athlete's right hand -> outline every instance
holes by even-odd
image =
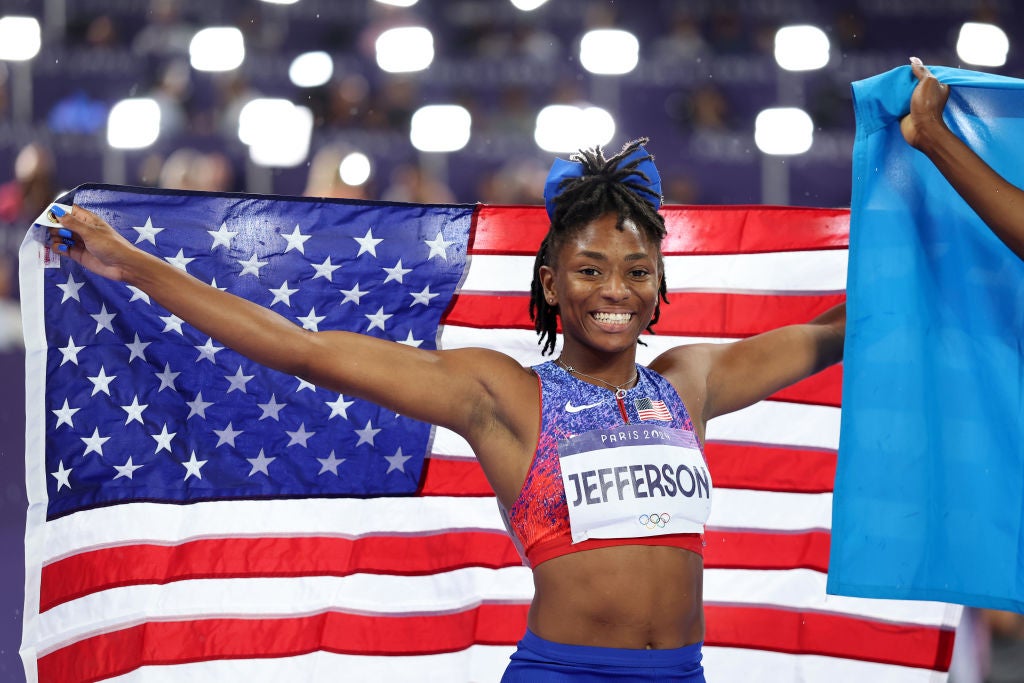
[[[94,273],[113,280],[124,281],[126,276],[126,262],[138,250],[119,234],[104,220],[94,213],[75,204],[70,212],[58,218],[62,228],[50,227],[49,232],[51,242],[59,255],[69,257]],[[61,244],[67,248],[61,249]]]

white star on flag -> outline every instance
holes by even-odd
[[[65,469],[63,461],[60,460],[57,471],[49,473],[57,480],[57,490],[60,491],[64,486],[71,488],[69,477],[74,468],[69,468]]]
[[[287,244],[285,249],[285,253],[293,249],[294,249],[304,254],[304,243],[311,238],[311,235],[305,235],[300,232],[300,227],[297,223],[292,234],[281,233],[280,236],[286,240]]]
[[[398,340],[398,343],[418,348],[423,342],[423,340],[418,340],[413,337],[413,333],[411,329],[410,329],[407,336],[405,340]]]
[[[351,238],[359,243],[360,248],[356,256],[358,257],[364,253],[369,253],[376,258],[376,245],[382,242],[383,238],[374,238],[372,234],[372,229],[368,229],[365,236],[361,238],[357,237]]]
[[[230,445],[233,449],[235,446],[235,438],[244,432],[239,430],[234,430],[231,422],[230,421],[224,430],[213,430],[218,437],[216,447],[226,444]]]
[[[404,466],[405,462],[412,458],[403,454],[400,446],[392,456],[385,456],[385,459],[389,464],[386,474],[396,470],[404,472]]]
[[[74,414],[80,410],[79,408],[70,408],[68,401],[65,397],[62,408],[50,411],[58,418],[55,426],[58,427],[62,424],[66,424],[73,429],[74,427],[72,420]]]
[[[261,420],[269,418],[280,422],[279,413],[287,404],[276,402],[276,394],[272,394],[269,402],[256,404],[262,411],[261,417],[258,419]]]
[[[144,292],[140,289],[132,285],[125,285],[132,293],[129,303],[138,300],[143,300],[146,304],[151,304],[151,300],[149,296]]]
[[[99,434],[98,428],[94,428],[93,434],[89,437],[78,437],[86,444],[86,449],[82,456],[87,455],[91,452],[95,452],[102,456],[103,454],[103,444],[111,438],[109,437],[101,437]]]
[[[148,217],[144,226],[133,226],[132,229],[137,230],[138,236],[135,241],[135,245],[145,241],[147,241],[156,246],[155,235],[164,230],[164,228],[158,228],[153,226],[151,217]]]
[[[286,306],[290,306],[290,296],[299,291],[297,288],[290,288],[286,280],[278,289],[270,288],[269,290],[274,296],[273,301],[269,304],[272,306],[279,302],[283,302]]]
[[[133,421],[137,421],[141,424],[145,424],[142,418],[143,411],[148,408],[148,404],[139,404],[137,394],[133,399],[131,405],[125,405],[119,406],[124,410],[125,410],[128,416],[125,422],[126,425]]]
[[[150,435],[157,443],[155,453],[159,453],[162,449],[166,449],[169,452],[171,452],[171,440],[176,436],[176,432],[171,433],[167,431],[167,425],[164,424],[159,434]]]
[[[442,259],[447,260],[447,255],[446,248],[455,242],[444,240],[442,232],[439,231],[434,240],[424,240],[424,242],[430,249],[428,260],[436,256],[440,256]]]
[[[298,316],[297,319],[301,324],[303,328],[314,332],[318,331],[318,324],[327,318],[324,316],[318,316],[314,306],[306,316]]]
[[[127,362],[130,363],[137,358],[145,362],[147,361],[145,354],[145,349],[153,342],[142,342],[139,337],[138,333],[134,333],[134,342],[124,344],[130,350],[130,355]]]
[[[302,378],[296,377],[299,384],[297,388],[295,389],[296,393],[305,390],[316,391],[316,385]]]
[[[63,357],[61,363],[62,366],[67,362],[71,362],[78,366],[78,360],[77,356],[80,351],[86,347],[82,346],[76,346],[73,337],[69,336],[69,340],[67,346],[58,348]]]
[[[345,462],[344,458],[339,459],[335,457],[335,452],[333,449],[327,458],[317,458],[321,464],[321,468],[318,473],[318,475],[329,471],[337,476],[339,476],[337,469],[341,463]]]
[[[258,472],[261,472],[269,476],[268,466],[277,458],[273,457],[266,457],[263,449],[260,449],[257,458],[246,458],[252,467],[248,476],[252,476]]]
[[[192,401],[187,401],[185,404],[189,406],[190,412],[186,419],[190,418],[197,415],[206,420],[205,409],[213,405],[213,403],[204,401],[202,396],[202,392],[198,391],[196,398]]]
[[[344,298],[341,303],[342,305],[350,301],[354,302],[358,307],[361,297],[367,294],[367,291],[362,291],[361,292],[358,281],[352,289],[346,290],[343,289],[339,291],[344,294]]]
[[[187,272],[187,265],[196,259],[192,257],[186,257],[182,249],[179,249],[178,253],[172,257],[165,257],[166,261],[175,267],[183,271]]]
[[[270,262],[260,260],[254,252],[251,257],[246,260],[236,259],[239,264],[243,266],[239,276],[250,274],[255,276],[258,278],[260,274],[259,269],[265,266]]]
[[[186,469],[184,480],[190,479],[188,477],[194,476],[198,479],[203,479],[200,470],[207,462],[206,460],[197,460],[196,454],[193,450],[189,460],[181,463]]]
[[[159,373],[154,373],[160,381],[158,392],[162,391],[166,389],[176,390],[175,380],[180,374],[180,372],[172,372],[170,368],[169,363],[165,363],[165,367],[163,371]]]
[[[133,465],[133,459],[130,455],[125,464],[120,466],[114,465],[115,470],[119,473],[113,478],[116,479],[124,477],[132,480],[134,471],[144,466],[145,465]]]
[[[412,272],[412,269],[403,268],[401,259],[399,259],[395,266],[390,268],[385,267],[381,269],[388,273],[388,277],[385,279],[383,284],[393,280],[398,282],[404,284],[403,278],[405,274]]]
[[[366,426],[362,429],[353,430],[359,437],[356,446],[366,443],[372,446],[374,445],[374,437],[382,430],[379,428],[373,428],[369,419],[367,421]]]
[[[385,314],[382,307],[381,306],[375,314],[363,314],[370,322],[367,328],[368,332],[376,327],[385,332],[385,322],[392,317],[392,314]]]
[[[175,315],[172,314],[167,316],[158,316],[166,324],[161,332],[165,333],[173,330],[180,334],[184,335],[182,328],[183,320]]]
[[[96,322],[96,326],[95,333],[97,334],[104,329],[114,333],[112,322],[117,315],[116,313],[108,313],[106,309],[106,303],[102,304],[100,313],[90,315]]]
[[[116,378],[116,375],[107,375],[103,366],[101,366],[99,374],[95,376],[88,376],[87,379],[94,384],[91,396],[93,396],[100,392],[104,393],[110,396],[109,384]]]
[[[417,293],[411,291],[410,296],[414,299],[410,306],[411,307],[417,304],[428,306],[433,298],[439,296],[439,294],[430,292],[429,285],[426,285],[423,290]]]
[[[207,230],[208,234],[213,238],[213,242],[210,248],[211,252],[219,246],[223,246],[230,249],[232,240],[238,233],[237,231],[231,231],[227,229],[226,222],[223,222],[218,230]]]
[[[199,352],[199,356],[197,357],[195,363],[205,359],[214,364],[216,363],[215,356],[217,352],[224,350],[224,347],[215,346],[211,337],[207,341],[204,345],[198,345],[194,346]]]
[[[305,424],[301,422],[299,429],[296,431],[286,431],[290,439],[287,446],[300,445],[303,447],[307,447],[307,441],[316,433],[312,432],[308,432],[305,428]]]
[[[333,265],[329,256],[324,259],[323,264],[310,264],[316,272],[312,279],[316,279],[321,277],[329,281],[333,281],[333,272],[342,267],[339,265]]]
[[[225,376],[231,386],[227,389],[227,394],[237,390],[243,393],[247,393],[246,387],[247,383],[253,379],[254,375],[244,375],[241,366],[239,366],[234,376]]]
[[[75,281],[73,274],[69,273],[67,282],[63,284],[58,283],[57,287],[62,290],[63,294],[61,301],[62,304],[69,299],[73,299],[80,302],[79,291],[84,285],[86,283]]]
[[[332,409],[328,419],[338,416],[348,420],[347,410],[355,401],[345,401],[344,396],[339,394],[338,398],[333,401],[327,401],[326,404]]]

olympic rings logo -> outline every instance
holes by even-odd
[[[638,522],[650,530],[658,528],[664,528],[671,519],[670,515],[667,513],[655,513],[650,515],[646,514],[640,515]]]

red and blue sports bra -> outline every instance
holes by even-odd
[[[541,391],[540,438],[522,489],[506,515],[509,529],[531,566],[568,553],[620,545],[664,545],[682,548],[702,555],[704,524],[709,513],[713,489],[702,448],[694,433],[692,421],[680,397],[671,384],[657,373],[639,365],[637,383],[619,400],[608,390],[580,380],[552,361],[534,367]]]

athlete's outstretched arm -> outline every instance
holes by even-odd
[[[514,360],[496,352],[483,349],[427,351],[361,334],[335,331],[316,332],[308,331],[266,308],[210,286],[162,260],[131,245],[102,218],[77,205],[72,212],[60,218],[63,229],[51,228],[51,238],[59,251],[95,273],[139,287],[169,311],[221,343],[266,366],[308,380],[320,386],[375,402],[402,414],[451,428],[472,441],[497,424],[519,437],[516,419],[507,412],[516,401],[527,404],[536,394],[535,383]]]
[[[910,113],[901,120],[901,132],[908,143],[925,154],[953,187],[1002,241],[1020,257],[1024,259],[1024,191],[1005,180],[948,128],[942,117],[949,94],[949,87],[939,82],[917,58],[911,58],[912,69],[919,82],[912,95]]]

